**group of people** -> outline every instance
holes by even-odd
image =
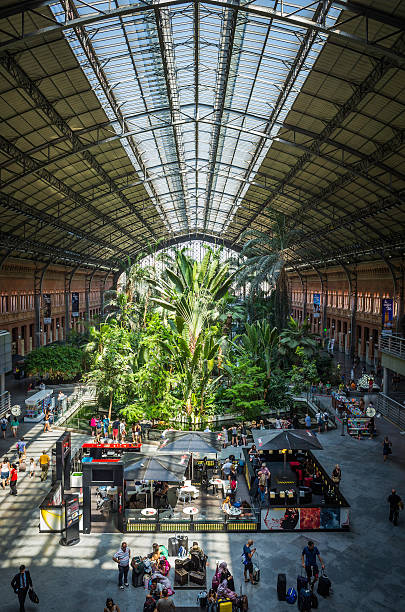
[[[10,415],[9,418],[3,416],[0,421],[0,427],[2,434],[3,439],[6,439],[6,436],[9,425],[10,425],[11,433],[12,437],[16,438],[18,433],[19,421],[17,417]]]
[[[4,457],[1,461],[0,472],[0,482],[4,491],[8,485],[10,488],[9,494],[16,496],[17,495],[18,471],[18,467],[17,463],[11,462],[8,457]],[[36,461],[34,457],[30,458],[28,467],[30,479],[34,478],[38,466],[41,472],[40,476],[42,482],[47,479],[51,459],[44,449],[41,455]],[[17,444],[17,446],[20,462],[25,464],[26,450],[26,443],[22,437]]]
[[[125,420],[121,420],[116,418],[110,422],[110,421],[107,415],[101,417],[93,415],[90,422],[91,435],[99,441],[103,438],[108,439],[112,436],[112,440],[115,442],[120,442],[125,443],[128,435],[128,429]],[[140,423],[137,423],[132,423],[130,431],[131,439],[133,443],[142,443],[142,429]]]
[[[315,416],[317,424],[318,429],[318,433],[320,433],[324,431],[326,432],[328,431],[329,421],[329,415],[327,411],[322,412],[318,411]],[[310,425],[306,428],[310,429]]]

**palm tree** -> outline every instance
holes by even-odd
[[[283,329],[286,325],[290,310],[289,305],[287,283],[287,276],[285,271],[286,253],[299,232],[292,230],[287,226],[285,214],[275,215],[274,221],[270,225],[268,233],[253,229],[246,230],[242,235],[242,239],[247,239],[241,253],[241,258],[245,266],[238,272],[238,282],[239,286],[246,284],[250,285],[250,289],[253,294],[257,293],[264,284],[268,284],[270,289],[275,291],[274,307],[275,315],[275,322],[278,329]]]
[[[279,353],[284,356],[288,357],[290,361],[294,361],[296,351],[299,346],[303,353],[303,354],[307,359],[312,357],[318,350],[318,346],[316,341],[310,331],[310,325],[308,319],[305,319],[302,323],[295,321],[291,316],[287,328],[282,331],[280,335],[279,349]]]
[[[275,358],[275,353],[278,343],[279,338],[277,328],[270,326],[266,320],[258,321],[252,324],[246,324],[245,333],[235,339],[235,347],[237,352],[241,355],[247,355],[253,364],[259,366],[262,370],[266,372],[266,377],[270,377],[271,371]]]

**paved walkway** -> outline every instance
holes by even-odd
[[[316,454],[329,473],[336,462],[341,464],[343,475],[342,492],[351,505],[351,532],[345,533],[335,532],[259,534],[254,538],[260,554],[261,580],[259,586],[243,585],[249,597],[250,610],[254,612],[287,610],[287,603],[277,601],[276,586],[278,572],[286,572],[288,586],[295,585],[300,566],[300,553],[308,538],[312,538],[320,549],[333,584],[334,594],[327,600],[320,599],[319,609],[329,612],[357,611],[361,612],[398,611],[405,608],[405,512],[401,515],[398,528],[389,523],[386,498],[394,485],[405,500],[405,438],[396,427],[382,419],[377,419],[378,437],[372,440],[357,440],[346,435],[342,437],[339,429],[320,436],[324,449]],[[12,612],[18,610],[17,600],[10,586],[10,581],[21,562],[29,566],[40,601],[39,607],[27,602],[26,611],[71,612],[82,609],[88,612],[102,612],[106,596],[112,596],[119,604],[122,612],[137,612],[143,609],[144,591],[130,587],[123,592],[117,589],[117,569],[110,556],[120,547],[121,534],[93,534],[82,536],[79,544],[71,548],[60,547],[58,534],[38,534],[39,516],[38,505],[49,489],[50,480],[46,483],[31,479],[25,474],[20,477],[19,495],[15,498],[0,489],[0,612]],[[189,534],[189,541],[197,540],[206,550],[209,557],[208,577],[210,583],[216,560],[225,559],[233,572],[238,590],[242,582],[241,550],[248,534]],[[25,426],[29,455],[37,456],[44,449],[49,451],[61,432],[56,430],[43,434],[41,425]],[[128,534],[127,539],[133,553],[144,554],[149,552],[154,541],[167,545],[168,534]],[[176,605],[196,605],[196,591],[179,592],[175,596]],[[382,463],[382,435],[389,435],[393,443],[393,454],[387,463]],[[0,454],[7,453],[14,441],[9,438],[4,444],[0,439]]]

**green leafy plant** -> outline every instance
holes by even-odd
[[[48,375],[50,379],[56,382],[69,382],[77,378],[83,372],[83,351],[81,347],[68,344],[51,344],[33,350],[25,359],[25,366],[27,374],[43,376]]]

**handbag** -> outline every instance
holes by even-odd
[[[31,587],[28,592],[29,598],[33,603],[37,604],[39,603],[39,599],[37,595],[33,589]]]

